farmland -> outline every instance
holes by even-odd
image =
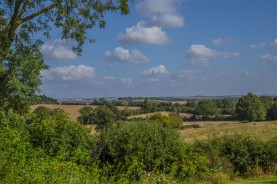
[[[191,143],[197,140],[206,140],[215,137],[219,137],[238,134],[243,135],[248,135],[251,137],[257,138],[266,141],[276,136],[277,128],[277,121],[270,121],[254,122],[242,123],[238,121],[191,121],[189,122],[183,122],[184,129],[179,130],[181,134],[181,138],[186,142]],[[31,112],[38,107],[43,106],[52,109],[60,108],[67,112],[69,116],[72,120],[76,120],[79,115],[80,115],[79,110],[87,105],[67,105],[45,104],[35,105],[31,106]],[[157,113],[164,115],[168,115],[171,113],[167,111],[160,111],[162,112],[145,113],[128,117],[128,119],[137,118],[146,118]],[[131,110],[139,110],[141,107],[131,106],[126,107],[124,106],[116,106],[120,110],[127,108]],[[180,113],[180,117],[190,117],[193,115],[189,113]],[[92,133],[96,133],[95,132],[93,124],[88,126]],[[199,126],[199,128],[185,128],[195,124]],[[98,107],[95,105],[88,106],[93,108]]]
[[[43,106],[50,109],[55,109],[59,108],[64,110],[65,112],[69,113],[69,117],[73,120],[76,120],[79,115],[80,115],[79,110],[84,107],[87,106],[94,108],[98,106],[94,105],[67,105],[49,104],[36,104],[31,106],[31,111],[35,110],[37,107],[42,106]],[[127,108],[131,110],[136,110],[140,109],[140,107],[130,106],[126,107],[124,106],[118,106],[116,107],[120,110],[124,110],[123,109]]]

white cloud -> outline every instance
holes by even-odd
[[[127,28],[126,29],[124,35],[122,32],[119,36],[119,40],[124,43],[133,44],[146,44],[161,45],[166,43],[167,41],[168,43],[168,38],[167,33],[163,31],[161,27],[154,26],[150,27],[146,27],[144,23],[142,22],[140,22],[135,26]]]
[[[121,81],[124,85],[131,86],[133,84],[133,80],[130,78],[125,78],[121,79]]]
[[[240,55],[236,52],[231,52],[233,53],[227,52],[222,52],[211,49],[203,45],[192,45],[188,51],[187,54],[187,59],[189,60],[189,64],[192,65],[206,67],[210,65],[209,60],[211,58],[227,58],[239,56]]]
[[[277,64],[277,56],[273,56],[267,53],[267,54],[262,55],[261,58],[262,59],[269,63],[273,64]]]
[[[226,37],[224,38],[217,38],[213,40],[212,41],[215,46],[217,46],[227,44],[231,42],[232,40],[230,38]]]
[[[277,38],[271,43],[271,47],[272,47],[276,48],[277,46]]]
[[[218,57],[228,58],[231,57],[238,56],[240,55],[236,52],[231,53],[227,52],[222,52],[210,49],[203,45],[192,45],[187,53],[189,58],[201,58]]]
[[[149,24],[151,25],[169,27],[175,28],[176,27],[180,27],[184,26],[184,20],[183,16],[179,13],[180,1],[178,0],[145,0],[143,1],[137,5],[137,9],[140,14],[151,18]]]
[[[58,67],[51,69],[42,71],[42,77],[46,79],[53,80],[59,79],[64,80],[76,80],[85,79],[89,78],[89,79],[94,77],[94,73],[95,69],[93,67],[82,65],[76,66],[72,65],[70,66]]]
[[[130,63],[134,64],[145,63],[149,62],[149,59],[142,53],[138,50],[132,50],[130,51],[121,47],[116,47],[113,52],[107,51],[105,53],[105,59],[108,61],[113,61],[125,63]]]
[[[166,14],[164,15],[155,15],[151,16],[150,23],[150,25],[168,27],[174,28],[176,27],[180,27],[184,26],[184,19],[181,15],[173,14]]]
[[[64,41],[59,39],[60,40],[55,40],[52,42],[47,43],[43,45],[42,45],[40,49],[42,53],[45,58],[45,59],[50,60],[73,60],[77,58],[77,55],[71,50],[65,46],[65,42]]]
[[[263,42],[261,42],[257,44],[252,44],[249,46],[253,49],[259,48],[263,48],[267,45]]]
[[[168,71],[164,65],[158,65],[160,66],[149,68],[151,69],[145,70],[141,73],[143,76],[149,76],[153,75],[166,74],[168,73]]]

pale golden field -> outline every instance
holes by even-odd
[[[232,121],[213,121],[207,122],[184,122],[184,126],[187,125],[197,124],[201,126],[201,128],[192,128],[181,130],[180,129],[182,139],[189,143],[193,142],[196,140],[206,140],[210,138],[216,137],[220,137],[230,135],[239,134],[248,135],[248,136],[257,138],[265,141],[269,139],[273,138],[277,136],[277,121],[261,122],[256,122],[244,123]]]
[[[69,113],[69,117],[73,120],[76,120],[78,116],[80,116],[79,110],[84,107],[87,106],[94,108],[98,106],[92,105],[67,105],[51,104],[38,104],[36,105],[32,105],[31,107],[31,111],[35,110],[37,107],[42,106],[47,107],[45,108],[55,109],[60,108],[64,110],[65,112]],[[136,110],[140,109],[140,107],[130,106],[128,106],[127,108],[132,110]],[[124,106],[117,106],[118,109],[121,110],[125,109],[126,107]]]
[[[164,111],[158,111],[160,112],[147,113],[131,116],[128,117],[128,119],[137,118],[146,118],[158,113],[163,115],[164,116],[168,115],[172,112]],[[192,114],[188,113],[180,113],[179,115],[183,117],[188,117],[188,118],[192,116]]]

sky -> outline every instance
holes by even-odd
[[[189,96],[204,95],[208,96],[241,95],[251,92],[258,95],[269,94],[277,95],[277,0],[136,0],[130,6],[131,10],[130,14],[124,16],[119,13],[106,13],[107,26],[103,29],[94,28],[88,32],[89,37],[96,38],[96,43],[85,43],[83,52],[81,56],[74,54],[61,38],[58,30],[54,30],[50,39],[40,48],[50,69],[42,71],[42,78],[41,93],[54,98],[84,98],[107,97],[160,97]]]

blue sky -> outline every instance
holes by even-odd
[[[206,95],[212,96],[219,95],[241,95],[251,92],[258,94],[277,94],[277,0],[138,0],[131,4],[131,12],[128,16],[112,13],[106,15],[107,26],[104,30],[96,28],[88,32],[89,37],[97,38],[95,44],[85,43],[82,56],[76,56],[60,38],[59,30],[53,31],[51,39],[46,41],[41,50],[44,55],[46,63],[50,66],[49,70],[42,72],[42,93],[55,98],[72,97],[84,97],[88,98],[97,97],[146,96],[183,96]]]

